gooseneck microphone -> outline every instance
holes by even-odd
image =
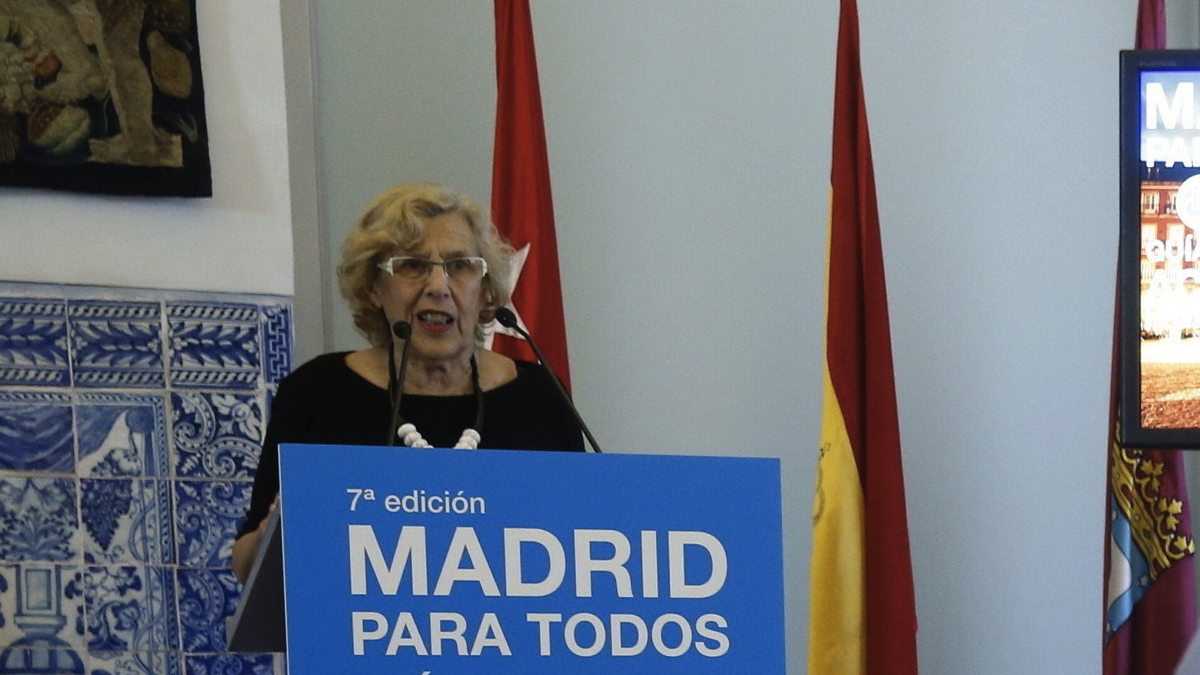
[[[399,425],[401,399],[409,353],[410,338],[412,333],[412,325],[408,322],[402,320],[395,322],[392,326],[393,335],[404,342],[402,350],[399,373],[396,373],[394,345],[389,348],[389,392],[392,397],[392,413],[388,433],[387,446],[397,446],[397,429]]]
[[[496,310],[495,318],[502,326],[514,330],[526,340],[534,351],[540,365],[546,370],[562,398],[582,430],[594,453],[601,453],[601,450],[565,388],[544,357],[540,349],[529,333],[520,327],[515,313],[507,307],[501,307]]]

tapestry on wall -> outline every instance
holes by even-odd
[[[0,184],[98,193],[167,196],[212,196],[212,186],[194,0],[0,0]]]

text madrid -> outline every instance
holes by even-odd
[[[1151,82],[1146,84],[1143,94],[1144,108],[1144,136],[1141,152],[1142,158],[1148,167],[1162,161],[1168,168],[1178,163],[1188,168],[1200,166],[1200,136],[1181,136],[1153,133],[1159,130],[1167,132],[1192,131],[1200,129],[1200,119],[1197,115],[1197,102],[1195,82],[1179,82],[1169,94],[1162,82]]]
[[[708,533],[696,531],[667,531],[665,551],[659,551],[659,532],[649,530],[638,532],[639,560],[633,561],[633,544],[623,532],[607,529],[575,529],[570,540],[573,595],[577,598],[593,598],[593,579],[600,575],[610,579],[616,598],[648,598],[699,599],[714,597],[724,587],[728,570],[727,554],[720,540]],[[640,654],[650,647],[664,656],[680,656],[694,648],[702,656],[719,657],[729,650],[726,618],[709,612],[692,621],[675,612],[648,619],[630,614],[612,614],[605,618],[586,612],[571,614],[527,612],[526,621],[537,626],[540,655],[550,655],[556,642],[579,657],[605,653],[621,657]],[[567,583],[568,562],[567,547],[554,533],[538,528],[503,528],[503,591],[474,527],[456,527],[431,591],[433,596],[451,596],[457,584],[464,584],[488,597],[546,597],[558,591]],[[479,655],[490,648],[503,655],[511,655],[511,648],[497,615],[485,612],[473,628],[461,613],[430,612],[426,621],[402,611],[393,618],[378,612],[352,612],[354,655],[364,655],[368,642],[386,643],[385,654],[391,656],[406,648],[416,655],[442,655],[444,642],[458,655]],[[371,525],[348,525],[351,595],[368,595],[368,586],[385,596],[400,595],[402,579],[409,579],[407,595],[430,596],[429,553],[425,526],[405,525],[399,531],[389,560]],[[521,556],[536,548],[544,570],[534,579],[527,578]],[[705,556],[706,580],[688,579],[686,561],[697,562],[700,555]],[[659,589],[659,553],[666,561],[667,588]],[[607,556],[596,555],[592,544],[602,544]],[[633,578],[639,580],[636,597]]]

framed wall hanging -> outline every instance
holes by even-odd
[[[212,185],[194,0],[0,0],[0,185],[31,187],[100,193],[175,196],[212,196]]]
[[[1125,51],[1120,56],[1120,402],[1120,442],[1127,447],[1200,449],[1200,218],[1200,51]]]

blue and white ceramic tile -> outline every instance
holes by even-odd
[[[76,482],[72,479],[58,478],[30,478],[15,476],[0,476],[0,561],[17,562],[66,562],[78,560],[79,544]]]
[[[87,650],[84,623],[83,597],[70,588],[80,576],[79,568],[36,563],[0,566],[0,608],[7,620],[0,627],[0,644],[6,647],[16,645],[32,648],[54,650],[70,650],[82,655]],[[6,672],[0,665],[0,673]]]
[[[74,423],[71,399],[67,394],[38,391],[18,391],[0,390],[0,470],[54,473],[71,473],[75,471]]]
[[[220,653],[222,654],[186,655],[186,675],[270,675],[275,672],[274,658],[270,655],[262,655]]]
[[[247,482],[192,481],[175,481],[176,517],[176,528],[178,535],[178,564],[189,567],[229,568],[231,564],[232,542],[248,508],[251,484]]]
[[[89,654],[87,659],[88,675],[182,675],[181,656],[176,652],[142,651],[121,651],[119,652],[97,652]]]
[[[265,424],[261,395],[223,392],[175,391],[172,395],[173,424],[176,453],[176,465],[175,472],[177,477],[203,477],[227,479],[252,479],[261,445]]]
[[[89,653],[178,649],[176,625],[174,585],[165,581],[171,573],[165,568],[135,566],[87,567],[81,581],[73,588],[84,597],[87,644]]]
[[[290,305],[264,305],[262,308],[264,321],[263,342],[263,364],[265,383],[269,385],[276,385],[291,370],[292,360],[292,345],[291,341],[292,329],[291,319],[292,315]]]
[[[86,670],[86,661],[76,650],[47,648],[18,644],[14,644],[0,651],[0,673],[7,674],[47,673],[54,675],[83,675],[92,671]]]
[[[77,407],[79,454],[78,475],[98,477],[133,476],[169,477],[170,459],[167,444],[167,421],[163,394],[150,394],[85,392],[80,394]]]
[[[228,570],[194,569],[180,568],[178,581],[180,621],[184,652],[190,654],[213,653],[224,652],[226,643],[226,619],[235,613],[240,594],[240,585]]]
[[[171,347],[171,384],[177,387],[193,387],[239,389],[252,389],[260,384],[262,375],[262,344],[260,337],[263,320],[258,306],[238,303],[196,302],[187,303],[167,302],[169,339]]]
[[[151,601],[148,605],[147,623],[150,629],[148,638],[141,649],[152,650],[175,651],[181,648],[181,639],[178,607],[179,595],[175,568],[162,566],[148,566],[145,568],[149,587],[147,598]]]
[[[68,303],[68,315],[74,383],[78,387],[142,388],[161,387],[164,381],[161,320],[162,308],[161,303],[108,300],[76,300]]]
[[[282,672],[282,657],[224,653],[224,618],[234,610],[240,589],[228,570],[233,535],[244,514],[265,420],[264,410],[278,383],[291,368],[292,318],[290,299],[272,296],[0,282],[0,674],[29,671],[115,675],[162,675]],[[180,619],[179,607],[186,607],[186,639]]]
[[[175,562],[174,530],[172,518],[172,499],[169,481],[129,479],[92,479],[82,478],[80,484],[85,562],[92,564],[123,564],[138,563],[161,565]]]
[[[0,298],[0,386],[70,386],[70,364],[67,352],[66,303],[64,298],[31,298],[11,296]]]

